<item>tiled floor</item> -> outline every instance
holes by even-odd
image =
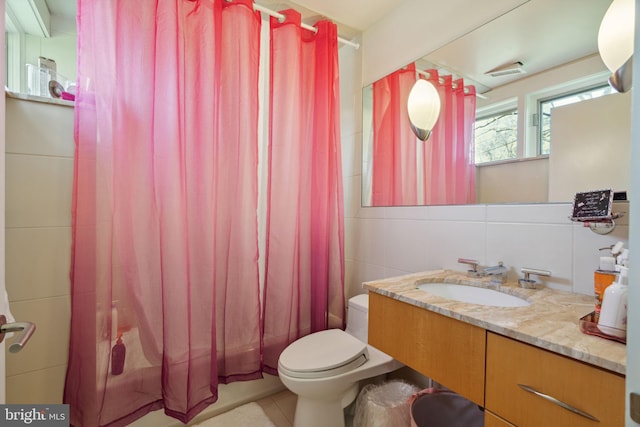
[[[297,399],[296,395],[287,390],[275,394],[257,401],[276,427],[292,427],[295,412],[296,400]]]
[[[295,411],[297,396],[291,392],[286,390],[262,399],[255,402],[260,405],[276,427],[292,427]],[[352,416],[347,413],[345,420],[345,427],[352,427]]]

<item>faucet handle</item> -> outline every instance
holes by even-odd
[[[520,271],[524,274],[524,278],[518,280],[518,282],[521,287],[526,288],[533,289],[537,288],[538,283],[535,279],[530,279],[530,275],[533,274],[539,276],[551,276],[551,272],[546,270],[535,269],[523,267]]]
[[[462,258],[458,258],[457,263],[467,264],[471,266],[471,269],[468,270],[468,273],[475,275],[479,274],[478,270],[477,269],[479,264],[477,260],[468,259]]]

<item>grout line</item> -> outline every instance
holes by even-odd
[[[67,363],[63,363],[65,364],[59,364],[45,367],[21,372],[9,375],[9,374],[6,375],[6,379],[17,377],[24,375],[36,373],[57,368],[64,367],[66,371]]]
[[[14,300],[10,298],[9,301],[10,306],[13,304],[18,304],[27,303],[57,299],[62,298],[67,299],[72,295],[69,293],[65,294],[62,294],[44,297],[19,299],[15,300]]]

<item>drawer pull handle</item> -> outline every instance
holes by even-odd
[[[546,394],[540,392],[528,386],[522,384],[518,384],[519,387],[526,391],[534,394],[547,400],[560,406],[565,409],[589,419],[600,423],[600,420],[593,416],[572,406],[565,403],[553,397]]]

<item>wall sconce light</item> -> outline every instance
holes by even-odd
[[[425,79],[418,79],[410,91],[408,98],[408,113],[411,129],[420,141],[426,141],[429,137],[438,118],[440,110],[440,100],[436,87]]]
[[[603,61],[612,74],[609,80],[610,85],[618,92],[625,92],[632,88],[632,67],[634,43],[635,0],[614,0],[609,7],[602,20],[598,35],[598,48]]]

